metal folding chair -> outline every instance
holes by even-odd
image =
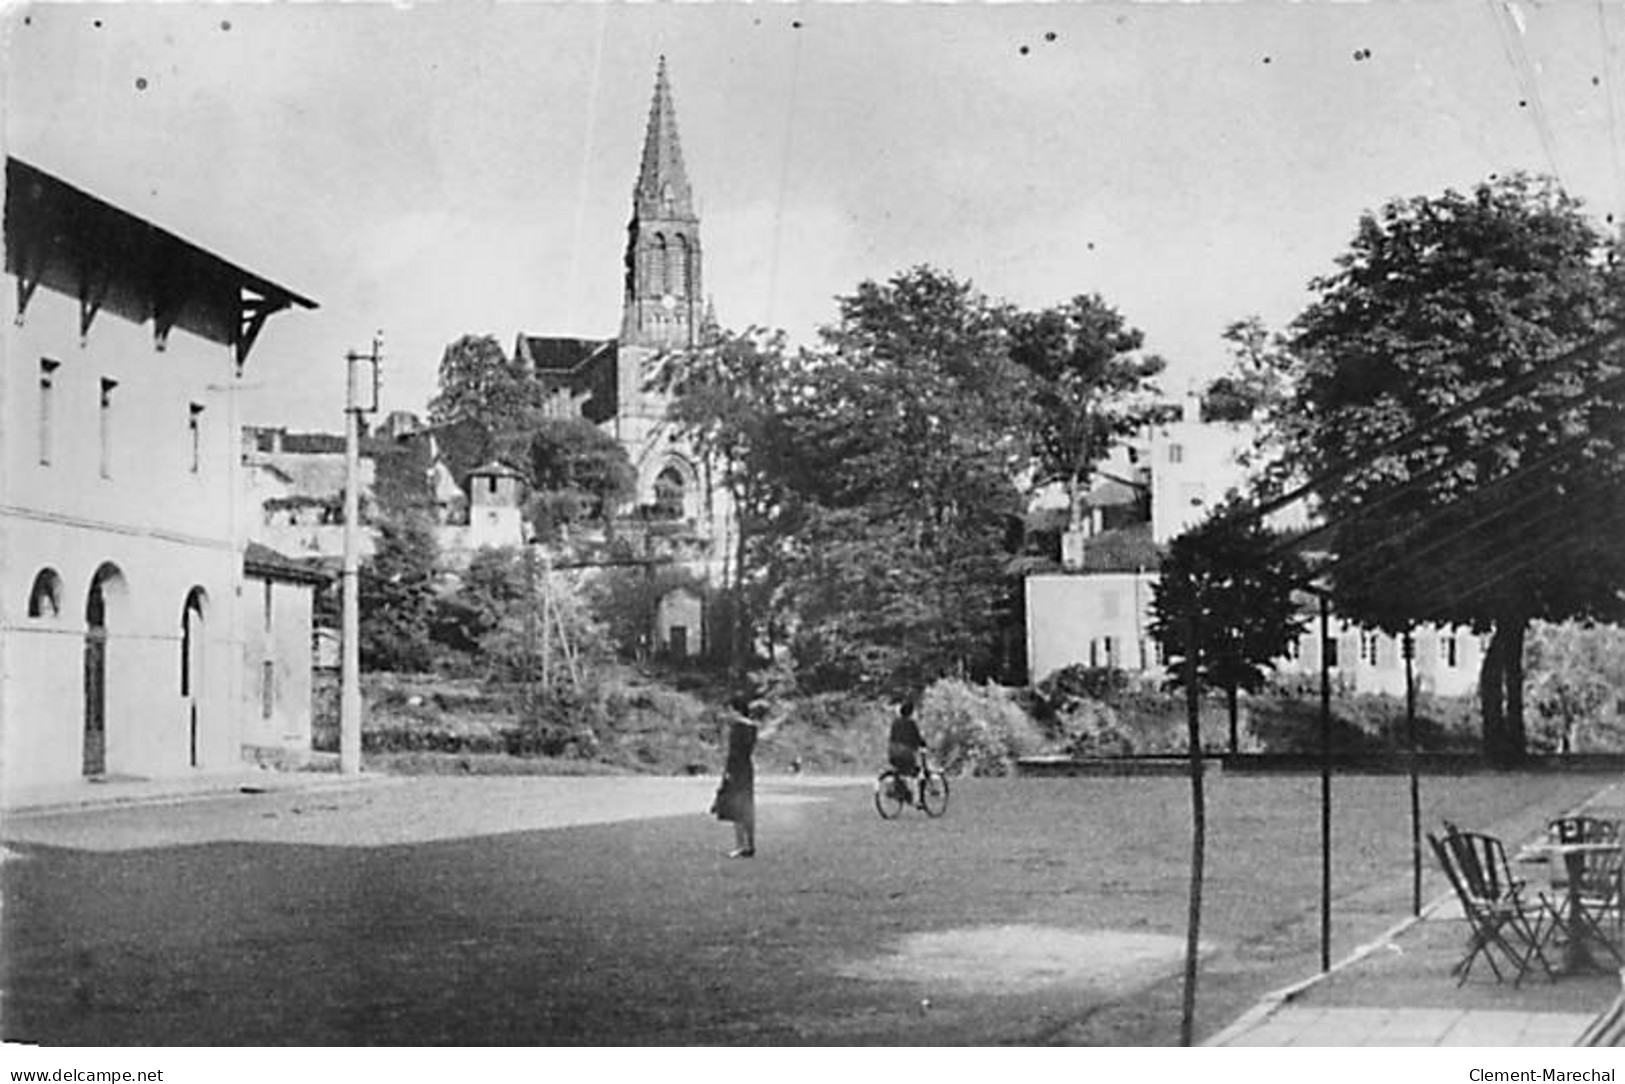
[[[1512,971],[1514,985],[1518,985],[1536,961],[1550,980],[1557,976],[1541,949],[1551,930],[1546,921],[1552,910],[1544,899],[1526,900],[1523,896],[1524,882],[1512,876],[1503,843],[1497,837],[1458,830],[1448,824],[1443,839],[1430,833],[1428,839],[1461,904],[1470,932],[1466,954],[1452,969],[1460,985],[1466,981],[1476,960],[1483,958],[1499,982],[1506,981],[1496,957]]]
[[[1621,827],[1618,821],[1584,815],[1555,818],[1548,824],[1548,833],[1558,843],[1615,845],[1573,856],[1554,871],[1553,887],[1562,889],[1567,901],[1563,921],[1570,935],[1584,938],[1607,949],[1617,965],[1625,966],[1625,957],[1619,944],[1625,925],[1625,852],[1617,846],[1621,840]]]

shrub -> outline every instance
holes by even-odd
[[[1128,756],[1141,751],[1133,736],[1110,705],[1092,699],[1080,698],[1070,703],[1057,717],[1058,736],[1068,754],[1078,758]]]
[[[926,690],[920,708],[922,728],[929,738],[935,734],[936,757],[947,772],[977,775],[1009,775],[1017,758],[1039,752],[1044,746],[1044,738],[1033,721],[1014,701],[1005,689],[992,685],[978,686],[956,679],[941,679]]]

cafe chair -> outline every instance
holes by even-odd
[[[1617,965],[1625,966],[1625,958],[1620,949],[1621,934],[1625,927],[1625,851],[1617,846],[1576,855],[1554,865],[1553,888],[1562,890],[1567,900],[1563,919],[1572,934],[1601,945],[1612,955]],[[1619,844],[1622,838],[1619,821],[1583,815],[1555,818],[1548,826],[1548,834],[1557,843]]]
[[[1547,922],[1553,911],[1544,899],[1525,899],[1524,882],[1512,876],[1503,842],[1495,836],[1459,830],[1448,824],[1443,837],[1429,833],[1428,840],[1461,905],[1470,932],[1466,953],[1452,969],[1459,986],[1465,983],[1476,960],[1483,958],[1499,983],[1505,981],[1503,966],[1511,973],[1514,986],[1519,984],[1537,961],[1550,980],[1557,975],[1541,948],[1552,931]]]

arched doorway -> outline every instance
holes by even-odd
[[[204,642],[206,592],[200,587],[195,587],[187,594],[182,617],[180,659],[180,691],[184,705],[188,739],[188,764],[195,768],[200,766],[200,702],[206,683],[204,679]]]
[[[113,564],[103,564],[92,578],[85,609],[86,626],[83,657],[84,685],[82,774],[88,776],[103,775],[107,770],[107,663],[109,620],[124,589],[123,575]]]

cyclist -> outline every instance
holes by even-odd
[[[915,719],[915,706],[912,700],[905,700],[900,705],[896,716],[891,723],[888,742],[888,753],[890,764],[898,774],[898,795],[901,800],[911,803],[914,799],[907,780],[917,777],[921,772],[923,765],[923,752],[926,743]]]

